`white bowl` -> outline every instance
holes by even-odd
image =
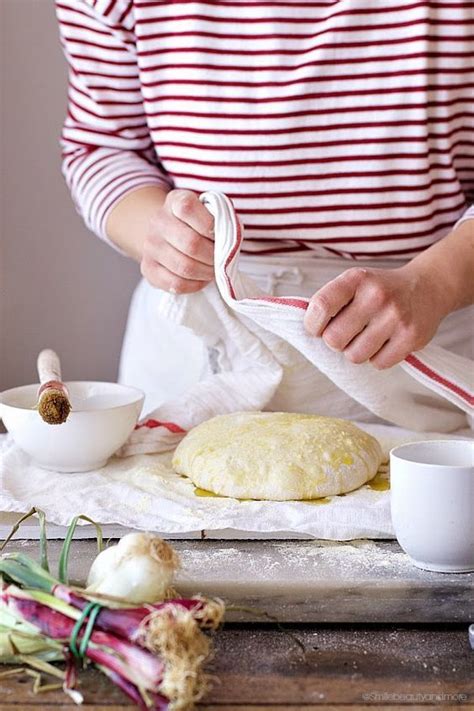
[[[17,387],[0,393],[0,416],[18,446],[30,455],[34,462],[42,468],[63,472],[81,472],[99,468],[105,465],[108,459],[124,444],[136,425],[144,402],[144,394],[138,389],[114,383],[78,381],[66,383],[70,397],[72,409],[65,423],[58,425],[51,425],[44,422],[35,408],[39,384],[35,384]]]

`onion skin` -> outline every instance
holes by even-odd
[[[155,612],[160,612],[166,609],[172,609],[176,608],[190,611],[200,627],[205,628],[216,628],[222,619],[217,619],[215,624],[209,624],[205,613],[211,602],[204,598],[197,597],[189,599],[172,599],[162,602],[140,607],[111,609],[106,607],[102,608],[96,618],[95,627],[128,640],[135,641],[139,638],[143,622]],[[66,586],[59,584],[53,588],[52,595],[65,602],[82,611],[91,599],[83,596]]]
[[[92,564],[88,574],[87,582],[88,586],[98,585],[104,577],[112,573],[117,564],[117,555],[118,545],[107,547],[97,555]]]
[[[87,592],[113,596],[134,604],[153,603],[164,599],[174,577],[175,572],[179,564],[179,559],[171,546],[158,537],[148,533],[132,533],[124,536],[117,544],[102,551],[94,560],[90,569],[87,581]]]
[[[157,657],[145,650],[112,634],[98,630],[93,630],[90,639],[92,643],[88,645],[85,654],[92,661],[108,668],[120,675],[129,679],[132,671],[136,681],[145,688],[157,692],[162,680],[164,669],[163,662]],[[43,634],[53,639],[69,642],[75,622],[74,620],[31,599],[20,598],[3,591],[2,600],[13,613],[33,625]]]
[[[137,687],[119,674],[104,667],[100,667],[102,670],[111,680],[115,684],[133,701],[141,711],[150,711],[150,707],[147,707]],[[152,711],[168,711],[169,707],[169,700],[161,694],[151,693],[147,693],[153,702]]]

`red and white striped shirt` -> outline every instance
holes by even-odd
[[[61,36],[69,67],[69,108],[63,131],[64,172],[76,204],[91,229],[107,240],[104,225],[109,211],[126,193],[145,185],[221,191],[231,197],[245,227],[244,252],[277,253],[309,250],[353,258],[410,257],[445,236],[466,211],[474,190],[474,3],[466,0],[356,0],[282,1],[56,0]]]

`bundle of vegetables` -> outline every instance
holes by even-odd
[[[0,559],[0,662],[11,663],[18,662],[63,678],[63,690],[80,704],[83,696],[75,689],[78,667],[92,663],[112,680],[142,709],[179,711],[190,708],[204,694],[207,679],[202,670],[203,663],[211,653],[211,641],[204,631],[218,628],[225,609],[222,601],[198,596],[188,599],[179,598],[170,586],[178,563],[177,555],[166,542],[150,534],[135,533],[124,536],[118,545],[102,550],[101,528],[97,526],[99,553],[91,568],[86,589],[69,585],[67,572],[69,551],[75,527],[79,519],[91,520],[80,515],[71,522],[60,556],[58,579],[49,572],[44,515],[39,511],[33,510],[18,522],[6,542],[25,518],[35,512],[39,515],[41,532],[40,547],[41,565],[22,553],[3,554]],[[66,661],[65,672],[58,670],[50,662],[59,660]]]

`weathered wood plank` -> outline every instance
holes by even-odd
[[[184,594],[202,593],[222,597],[235,607],[251,608],[255,611],[229,609],[228,621],[265,621],[258,611],[270,613],[284,623],[360,623],[369,621],[375,623],[468,623],[474,619],[474,574],[442,574],[426,572],[413,567],[396,542],[355,541],[347,543],[336,543],[324,541],[180,541],[171,542],[181,556],[183,565],[178,577],[177,587]],[[71,550],[70,570],[73,580],[83,582],[96,551],[94,542],[81,540],[75,542]],[[37,556],[38,543],[29,541],[12,541],[10,547]],[[49,547],[54,570],[62,542],[52,540]]]
[[[310,704],[298,705],[279,704],[265,705],[251,705],[245,704],[245,706],[240,705],[214,704],[199,705],[199,711],[244,711],[281,711],[283,708],[286,711],[316,711],[322,709],[321,705]],[[374,711],[378,708],[382,708],[386,711],[407,711],[407,707],[411,711],[426,711],[427,707],[426,705],[395,705],[389,705],[381,704],[376,706],[372,705],[336,704],[326,704],[323,708],[332,711]],[[447,709],[452,709],[456,705],[436,705],[436,711],[443,711]],[[109,707],[106,711],[111,711]]]
[[[274,705],[261,705],[207,704],[197,706],[197,711],[282,711],[314,711],[322,706],[313,704],[295,705],[282,704]],[[324,708],[333,711],[372,711],[377,708],[382,708],[386,711],[407,711],[407,707],[412,711],[426,711],[427,705],[391,705],[352,705],[325,705]],[[57,711],[77,711],[77,705],[57,705],[33,704],[22,708],[30,708],[36,711],[49,711],[53,708]],[[82,708],[86,708],[90,711],[130,711],[130,705],[112,705],[100,706],[87,704]],[[5,711],[19,711],[19,705],[5,705],[0,703],[0,710]],[[444,711],[455,708],[457,704],[448,705],[436,704],[436,711]]]
[[[216,656],[208,670],[216,679],[204,702],[204,708],[227,707],[234,705],[249,708],[263,706],[305,707],[348,706],[380,708],[385,706],[416,705],[443,707],[462,706],[474,708],[474,661],[468,645],[466,629],[421,628],[411,629],[393,627],[372,629],[356,627],[301,627],[289,626],[282,629],[267,627],[225,629],[215,635]],[[0,679],[0,699],[17,710],[48,703],[50,709],[69,708],[61,691],[38,697],[32,694],[30,677],[22,676]],[[86,704],[105,708],[126,706],[121,693],[96,671],[91,670],[81,675],[81,689],[85,696]]]
[[[265,704],[259,705],[211,704],[197,705],[197,711],[283,711],[315,711],[321,709],[321,705],[308,704],[300,705],[276,704],[269,705]],[[387,705],[379,706],[369,705],[337,704],[335,705],[325,705],[324,708],[330,711],[373,711],[378,708],[382,708],[386,711],[408,711],[426,711],[427,705]],[[52,707],[56,711],[77,711],[78,707],[74,704],[68,705],[61,704],[52,706],[41,703],[22,707],[34,709],[34,711],[51,711]],[[89,711],[130,711],[130,705],[93,705],[87,704],[83,707]],[[0,702],[0,710],[5,711],[20,711],[17,704],[5,705]],[[449,705],[437,704],[436,711],[444,711],[455,708],[456,704]]]

